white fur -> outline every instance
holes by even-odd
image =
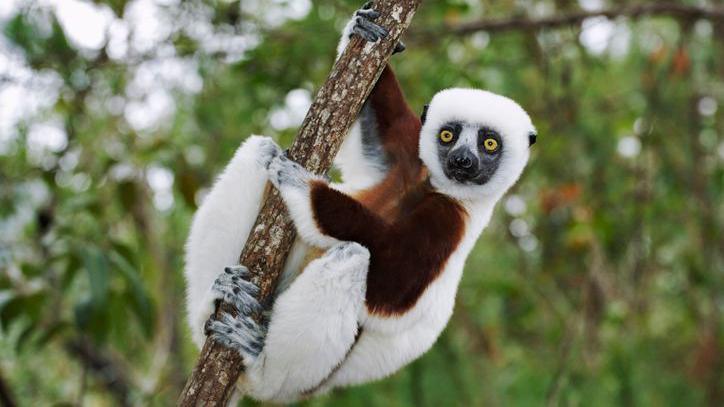
[[[345,50],[350,41],[350,37],[352,33],[354,26],[356,22],[356,12],[355,12],[343,29],[341,37],[337,47],[337,54],[336,59],[340,59],[339,58]]]
[[[287,187],[282,186],[280,189],[281,194],[287,206],[290,215],[293,220],[298,233],[306,243],[317,247],[324,248],[340,243],[337,239],[323,234],[314,219],[311,204],[309,185],[303,188]]]
[[[334,161],[334,166],[340,170],[344,183],[344,191],[348,193],[366,189],[378,183],[383,179],[385,174],[380,168],[379,164],[373,162],[365,157],[363,153],[361,125],[359,118],[353,125],[349,133],[344,140]]]

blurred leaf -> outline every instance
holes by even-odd
[[[76,325],[84,331],[89,334],[98,342],[103,342],[108,337],[111,317],[108,314],[108,301],[110,281],[109,268],[107,259],[99,249],[94,247],[80,248],[83,265],[88,278],[89,290],[85,298],[76,304],[74,311]]]
[[[81,256],[83,260],[83,265],[88,275],[90,291],[90,298],[95,307],[99,309],[103,308],[106,301],[110,283],[109,266],[107,259],[98,248],[90,247],[83,250]]]
[[[110,253],[110,259],[112,263],[126,282],[128,295],[130,299],[130,303],[134,312],[142,326],[143,330],[147,337],[152,336],[155,319],[155,308],[151,299],[135,267],[128,262],[122,255],[115,251]]]

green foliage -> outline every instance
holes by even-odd
[[[450,35],[446,27],[474,19],[564,13],[580,9],[575,1],[480,2],[448,0],[424,3],[405,39],[409,50],[391,60],[413,109],[418,110],[438,90],[453,86],[481,87],[509,96],[528,109],[540,133],[527,171],[497,212],[469,258],[450,325],[430,352],[388,379],[305,402],[309,406],[346,405],[724,405],[724,238],[724,165],[724,32],[721,23],[666,17],[591,22],[538,31],[514,30],[492,34]],[[250,134],[266,134],[290,144],[299,123],[290,95],[313,95],[332,67],[339,30],[359,1],[212,1],[160,2],[141,23],[131,23],[141,1],[82,1],[117,24],[94,49],[78,38],[58,9],[30,2],[0,18],[0,310],[0,376],[21,404],[116,404],[124,397],[133,404],[168,405],[174,402],[197,356],[184,322],[183,245],[194,209],[239,144]],[[614,34],[590,39],[592,26]],[[84,353],[72,350],[76,343],[89,344]]]

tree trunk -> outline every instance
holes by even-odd
[[[422,0],[377,0],[374,7],[382,14],[376,22],[389,30],[389,37],[378,43],[367,43],[355,36],[334,66],[332,71],[313,102],[289,152],[290,157],[314,173],[322,174],[327,171],[344,137],[356,118],[364,102],[382,71],[395,45],[408,26]],[[249,268],[252,280],[260,287],[260,299],[263,304],[270,299],[296,234],[283,202],[275,188],[270,188],[238,262]],[[203,347],[200,357],[179,399],[179,406],[219,406],[226,405],[243,370],[242,360],[239,353],[208,340]],[[222,303],[216,311],[235,312],[230,305]]]

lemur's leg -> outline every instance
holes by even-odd
[[[439,322],[433,319],[424,318],[417,324],[406,330],[394,333],[374,331],[366,326],[354,347],[343,363],[323,386],[319,388],[319,393],[325,393],[334,388],[365,383],[383,378],[395,372],[430,349],[443,329],[446,321]]]
[[[366,278],[369,262],[369,252],[358,243],[344,242],[331,248],[322,257],[311,262],[297,279],[275,300],[268,327],[258,326],[247,318],[247,311],[254,311],[259,305],[254,299],[256,291],[235,274],[221,275],[218,286],[220,293],[240,310],[240,316],[235,318],[225,316],[221,321],[211,321],[209,327],[213,338],[240,352],[247,363],[248,390],[253,397],[267,400],[290,401],[321,383],[345,357],[355,340],[358,327],[358,321],[364,305]]]
[[[187,283],[187,312],[193,340],[200,348],[204,341],[204,324],[214,310],[214,301],[217,297],[212,288],[215,280],[224,267],[236,263],[258,213],[267,179],[266,161],[273,155],[278,147],[269,137],[251,136],[239,147],[231,161],[218,178],[194,216],[186,246],[185,261],[185,275]]]

